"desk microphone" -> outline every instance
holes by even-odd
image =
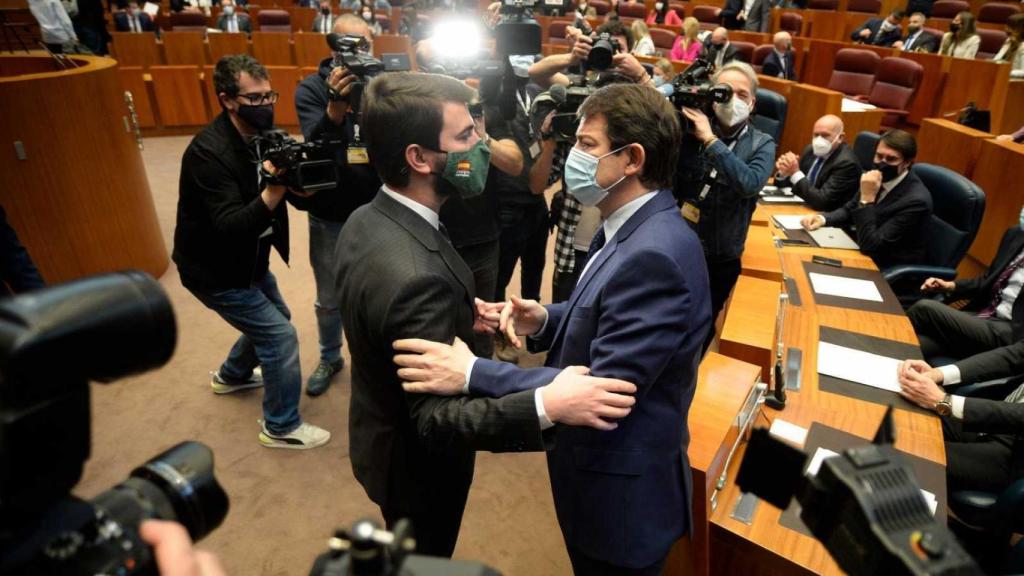
[[[784,410],[786,403],[786,398],[785,385],[781,363],[778,359],[773,367],[774,385],[773,396],[765,396],[765,405],[776,410]]]

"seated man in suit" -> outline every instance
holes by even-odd
[[[848,228],[859,245],[862,253],[871,257],[880,269],[902,264],[922,263],[926,252],[925,243],[931,220],[932,202],[930,193],[923,183],[910,169],[918,149],[914,137],[905,131],[892,129],[881,136],[874,157],[874,168],[861,175],[860,192],[845,205],[830,212],[805,217],[801,222],[806,229],[813,230],[827,225]]]
[[[425,338],[441,342],[475,342],[474,331],[496,329],[500,307],[475,306],[473,274],[448,240],[446,230],[439,225],[439,211],[445,200],[459,193],[463,198],[481,195],[489,168],[490,151],[477,132],[467,106],[475,92],[464,84],[448,76],[396,72],[377,76],[365,87],[361,123],[366,152],[384,184],[373,200],[353,211],[342,230],[335,249],[338,301],[352,359],[352,388],[349,423],[349,454],[355,476],[378,506],[390,529],[401,518],[410,518],[416,531],[418,553],[449,557],[454,550],[473,474],[475,450],[508,451],[543,450],[546,446],[541,423],[548,419],[570,425],[615,426],[600,416],[614,420],[627,415],[634,398],[614,392],[632,393],[636,387],[626,382],[585,376],[587,370],[576,368],[552,374],[538,391],[527,390],[498,399],[436,396],[403,392],[393,359],[392,341],[404,338]]]
[[[902,37],[901,23],[905,13],[899,9],[893,9],[885,19],[875,18],[870,19],[854,31],[850,36],[852,41],[856,43],[879,46],[891,46]]]
[[[969,303],[962,309],[958,310],[932,299],[921,299],[908,310],[908,316],[918,336],[925,359],[932,361],[939,357],[954,359],[955,363],[937,368],[929,377],[943,385],[972,383],[1024,372],[1024,298],[1018,298],[1024,279],[1024,232],[1020,226],[1013,226],[1005,232],[998,250],[987,272],[980,277],[952,282],[930,277],[921,287],[923,292],[947,294],[950,301],[968,299]]]
[[[915,12],[910,17],[907,29],[907,35],[893,44],[893,47],[903,51],[914,52],[921,52],[934,53],[938,50],[940,39],[924,29],[926,19],[925,15],[919,12]]]
[[[124,2],[123,0],[118,3],[120,10],[113,13],[116,31],[123,32],[150,32],[154,31],[153,21],[148,14],[141,10],[137,1]]]
[[[803,199],[811,209],[822,211],[836,210],[853,199],[859,189],[862,170],[852,149],[846,144],[843,121],[835,115],[825,115],[816,121],[813,128],[812,143],[804,149],[799,159],[792,151],[786,152],[776,162],[776,185],[780,187],[792,186],[793,193]]]
[[[670,188],[682,136],[678,114],[661,94],[647,86],[618,84],[600,88],[581,105],[577,139],[564,166],[567,190],[584,206],[597,206],[604,221],[592,240],[587,266],[567,302],[545,306],[513,296],[502,312],[502,326],[515,346],[525,334],[533,351],[548,350],[546,368],[523,370],[509,364],[471,357],[464,349],[420,340],[395,343],[395,348],[423,354],[397,356],[401,375],[412,389],[448,394],[463,393],[497,397],[538,386],[569,365],[589,365],[595,375],[613,375],[636,383],[638,400],[631,414],[605,431],[558,425],[555,446],[548,459],[556,511],[575,574],[659,574],[672,544],[690,530],[690,472],[687,457],[687,419],[703,343],[711,324],[707,271],[699,239],[679,214]]]
[[[1024,384],[1021,384],[1002,401],[959,396],[948,393],[930,376],[930,367],[921,361],[909,360],[898,367],[901,395],[924,408],[933,410],[941,415],[947,460],[946,474],[949,491],[972,490],[999,493],[1019,478],[1024,477]]]
[[[710,41],[705,47],[701,54],[701,58],[711,63],[715,69],[721,68],[725,64],[738,58],[738,49],[730,44],[728,34],[728,30],[723,27],[718,27],[711,34]]]
[[[222,12],[218,19],[217,26],[221,31],[230,33],[241,32],[251,34],[252,28],[250,17],[246,14],[239,12],[235,4],[234,0],[221,0]]]
[[[795,80],[795,65],[794,54],[792,48],[792,39],[789,33],[784,31],[780,31],[774,34],[773,40],[774,48],[766,57],[762,65],[762,75],[781,78],[788,80]]]

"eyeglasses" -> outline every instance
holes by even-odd
[[[885,161],[885,163],[894,165],[902,162],[902,158],[897,156],[891,155],[882,155],[877,152],[874,156],[874,160],[876,163]]]
[[[237,97],[247,101],[251,105],[257,105],[274,104],[278,99],[279,93],[275,91],[270,91],[263,93],[258,93],[238,94]]]

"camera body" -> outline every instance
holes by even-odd
[[[593,38],[593,44],[587,59],[587,66],[591,69],[601,71],[608,69],[612,64],[613,56],[620,52],[620,45],[617,39],[607,32],[602,32]]]
[[[370,45],[363,36],[356,34],[345,34],[331,33],[326,36],[327,43],[334,55],[331,68],[343,67],[358,79],[350,85],[349,93],[346,98],[328,85],[328,96],[331,101],[347,100],[349,106],[353,113],[358,114],[360,110],[363,91],[369,79],[383,72],[385,68],[384,63],[369,54]]]
[[[548,114],[554,111],[550,127],[552,139],[560,143],[571,143],[575,141],[575,134],[579,124],[578,111],[581,104],[593,93],[597,90],[596,86],[586,82],[585,77],[578,75],[570,75],[570,86],[555,85],[547,91],[538,95],[533,102],[530,113],[531,128],[535,134],[539,134],[543,123]]]
[[[733,93],[731,87],[726,84],[713,85],[710,80],[712,67],[709,62],[698,58],[688,69],[673,79],[673,93],[670,100],[675,108],[687,107],[700,110],[710,117],[714,114],[713,103],[725,103],[731,100]]]
[[[331,157],[331,152],[341,145],[341,140],[330,140],[326,134],[322,139],[300,143],[282,130],[273,130],[261,134],[254,143],[259,153],[260,170],[264,160],[270,161],[279,172],[276,176],[263,172],[263,176],[271,183],[284,185],[290,188],[307,192],[314,192],[336,188],[338,181],[337,165]]]

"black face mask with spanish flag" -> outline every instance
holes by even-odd
[[[439,177],[437,191],[442,198],[457,195],[464,199],[472,198],[483,193],[489,171],[491,152],[487,145],[481,140],[468,150],[464,151],[450,151],[438,150],[447,154],[447,160],[443,171],[430,173]]]

